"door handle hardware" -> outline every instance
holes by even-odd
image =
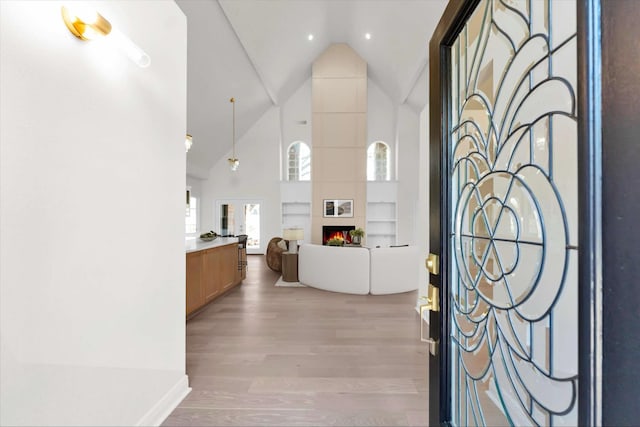
[[[431,338],[425,338],[424,333],[425,312],[431,311],[438,312],[440,311],[439,296],[439,289],[429,283],[428,294],[427,296],[420,297],[420,300],[426,301],[426,303],[420,305],[420,338],[421,342],[429,343],[429,351],[434,357],[437,353],[439,341]]]
[[[429,338],[430,339],[422,339],[421,341],[429,344],[429,351],[432,356],[436,356],[438,351],[438,346],[439,342],[440,341]]]
[[[424,313],[429,310],[430,304],[420,305],[420,342],[424,342],[429,344],[429,351],[431,355],[436,356],[438,348],[438,341],[428,337],[425,338],[424,333],[424,325],[425,321],[424,317]],[[421,299],[425,299],[424,297]]]
[[[428,296],[419,298],[423,300],[426,300],[426,304],[424,304],[425,309],[436,312],[440,312],[439,293],[439,289],[431,284],[429,284],[427,295]]]
[[[427,269],[431,274],[438,275],[439,273],[439,256],[435,254],[431,253],[430,252],[427,258],[426,257],[425,264]]]

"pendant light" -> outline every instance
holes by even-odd
[[[232,110],[233,114],[232,123],[232,157],[228,159],[229,164],[232,171],[236,171],[239,165],[239,161],[235,155],[235,100],[233,97],[229,100],[232,104]]]

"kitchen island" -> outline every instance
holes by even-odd
[[[239,247],[238,238],[227,238],[219,237],[210,242],[205,242],[198,239],[186,241],[186,313],[187,319],[207,304],[230,289],[242,282],[246,275],[246,249]]]

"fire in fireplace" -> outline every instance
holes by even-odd
[[[355,226],[351,225],[352,226],[323,226],[323,240],[322,238],[323,245],[327,245],[327,241],[333,238],[343,239],[345,244],[351,244],[351,237],[348,232],[355,229]]]

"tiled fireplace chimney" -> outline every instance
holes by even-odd
[[[331,217],[325,216],[324,200],[353,200],[353,210],[350,221],[354,227],[364,228],[366,223],[366,147],[367,125],[367,63],[352,49],[346,44],[332,44],[313,62],[312,71],[312,203],[311,243],[320,244],[324,242],[322,226],[343,226],[344,218]]]

